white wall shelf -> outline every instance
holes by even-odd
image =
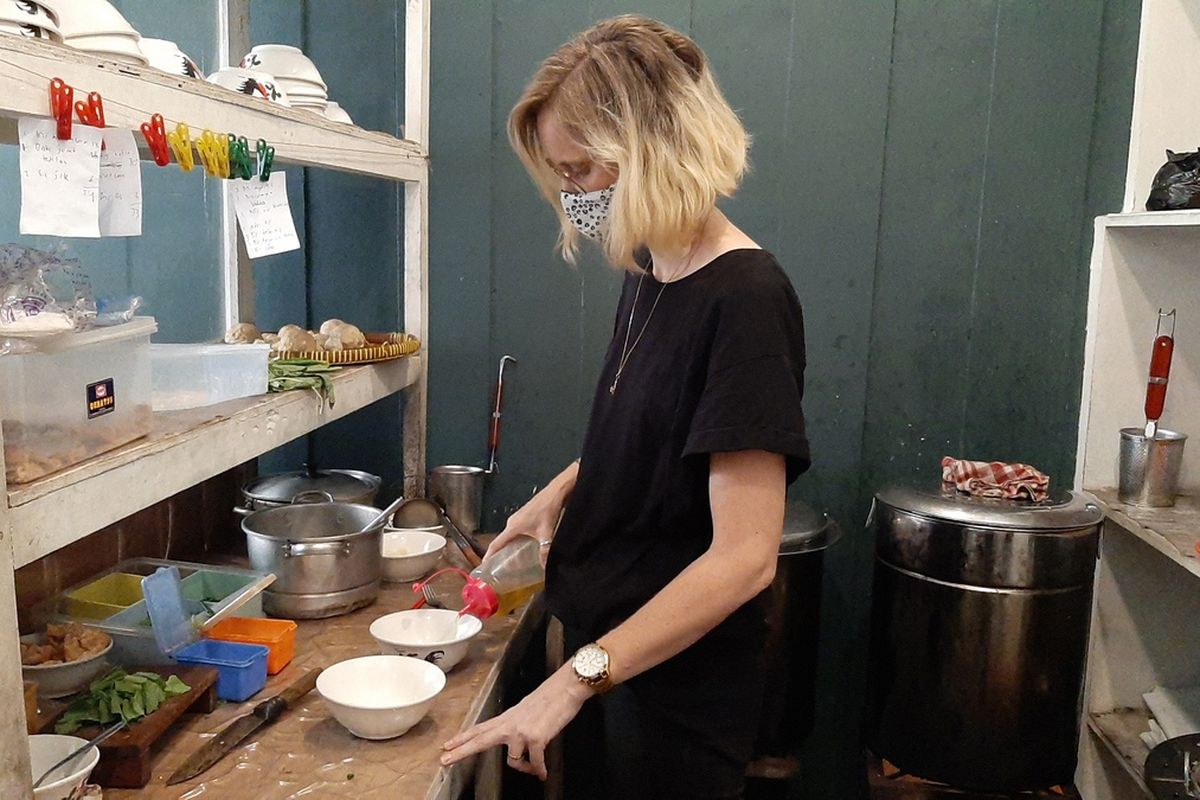
[[[323,167],[402,181],[421,181],[425,171],[425,153],[421,144],[331,121],[314,113],[271,104],[202,81],[169,75],[154,69],[118,64],[62,45],[14,36],[0,36],[0,117],[8,118],[8,124],[0,125],[0,142],[16,142],[16,118],[23,116],[49,117],[49,80],[58,76],[81,92],[98,91],[103,96],[107,125],[134,130],[140,146],[144,147],[139,126],[157,112],[163,115],[168,131],[178,122],[185,122],[197,137],[205,128],[244,135],[252,142],[262,137],[276,148],[276,162]]]
[[[422,356],[417,355],[375,365],[345,368],[334,377],[336,404],[330,409],[312,392],[297,391],[247,398],[204,408],[155,414],[155,432],[145,438],[29,484],[8,487],[9,517],[15,566],[20,567],[149,506],[415,384],[420,377]]]
[[[49,82],[57,76],[75,88],[77,94],[96,91],[103,95],[107,126],[134,130],[141,146],[140,125],[158,112],[169,130],[184,121],[197,137],[204,129],[266,139],[276,150],[276,163],[324,168],[405,182],[403,280],[404,293],[403,328],[421,340],[421,354],[393,362],[346,369],[335,378],[336,406],[322,414],[313,394],[299,391],[242,400],[207,409],[156,415],[156,431],[150,437],[27,485],[8,487],[0,482],[6,502],[0,502],[0,707],[23,709],[14,570],[114,522],[385,397],[404,391],[404,494],[421,491],[425,467],[428,322],[428,177],[430,0],[404,0],[404,139],[332,122],[309,112],[272,105],[202,82],[109,61],[60,45],[0,34],[0,143],[16,143],[19,117],[49,117]],[[238,321],[243,310],[252,307],[252,270],[226,201],[221,253],[226,321]],[[30,797],[31,778],[23,712],[0,717],[0,798]],[[222,59],[244,51],[249,28],[249,0],[216,0]],[[0,476],[4,476],[2,445],[0,441]]]
[[[1200,560],[1195,549],[1196,542],[1200,540],[1200,504],[1193,496],[1182,496],[1178,498],[1175,506],[1168,508],[1141,508],[1120,503],[1115,489],[1089,490],[1103,505],[1110,521],[1116,524],[1116,529],[1135,536],[1196,577],[1200,577]]]
[[[1150,751],[1140,739],[1140,733],[1149,730],[1149,714],[1137,709],[1119,709],[1112,711],[1089,715],[1088,728],[1114,757],[1141,791],[1143,797],[1153,800],[1153,794],[1144,780],[1143,766]]]
[[[1094,493],[1106,509],[1095,588],[1085,696],[1085,711],[1076,781],[1085,800],[1122,800],[1150,796],[1142,775],[1147,749],[1136,735],[1149,728],[1142,695],[1158,687],[1200,686],[1200,651],[1193,634],[1200,611],[1200,564],[1194,549],[1200,530],[1200,293],[1200,209],[1149,213],[1144,207],[1155,174],[1165,160],[1165,150],[1188,151],[1200,144],[1200,105],[1177,102],[1178,87],[1200,83],[1200,0],[1145,0],[1141,7],[1141,22],[1123,211],[1097,218],[1091,261],[1083,376],[1074,485]],[[1158,309],[1177,309],[1174,355],[1162,427],[1192,435],[1184,451],[1180,498],[1172,509],[1139,509],[1117,501],[1119,429],[1144,427],[1143,405]]]

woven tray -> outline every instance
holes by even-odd
[[[272,359],[284,358],[288,359],[300,358],[325,361],[332,365],[350,365],[371,363],[395,359],[417,353],[420,348],[419,340],[414,336],[403,333],[368,333],[364,335],[368,344],[364,347],[334,351],[323,350],[304,352],[291,351],[271,354]]]

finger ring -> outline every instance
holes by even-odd
[[[523,760],[524,756],[521,754],[513,754],[511,753],[507,755],[508,760],[518,761]]]

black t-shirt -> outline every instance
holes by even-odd
[[[595,639],[622,623],[710,547],[713,529],[708,489],[710,453],[758,449],[784,454],[790,483],[810,464],[802,407],[805,358],[802,312],[795,291],[773,255],[759,249],[738,249],[723,254],[701,269],[665,287],[650,275],[627,275],[617,311],[615,335],[607,351],[581,455],[578,479],[550,551],[546,589],[550,610],[570,627]],[[760,650],[765,630],[765,595],[743,606],[690,649],[634,680],[643,683],[678,683],[682,676],[693,682],[692,666],[704,662],[706,675],[735,653]],[[638,346],[630,353],[614,394],[610,392],[629,326],[632,345],[658,298]],[[628,322],[639,279],[643,280],[631,327]]]

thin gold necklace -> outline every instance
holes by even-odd
[[[683,277],[690,268],[701,238],[698,235],[689,253],[686,264],[677,277],[663,283],[658,292],[647,316],[632,344],[628,343],[640,293],[646,274],[644,270],[639,279],[632,304],[621,354],[613,381],[609,388],[610,397],[614,395],[625,367],[634,350],[638,345],[667,286]]]

